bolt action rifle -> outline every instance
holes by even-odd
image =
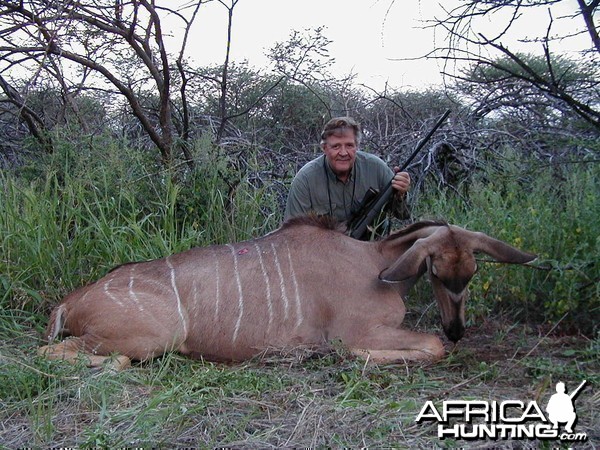
[[[348,223],[346,234],[356,239],[361,239],[374,219],[379,213],[391,195],[393,190],[391,179],[384,188],[379,192],[372,188],[368,190],[359,207]],[[424,138],[420,140],[415,149],[399,170],[400,172],[404,171],[450,114],[450,110],[447,110],[438,120],[434,126]]]

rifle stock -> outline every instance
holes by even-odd
[[[369,226],[388,200],[392,194],[392,178],[379,193],[376,198],[371,201],[369,208],[365,211],[361,208],[357,213],[357,217],[352,218],[349,222],[348,228],[346,233],[350,236],[356,239],[360,239],[364,234]],[[424,138],[420,140],[415,149],[399,170],[400,172],[404,171],[425,145],[436,131],[443,123],[450,114],[450,110],[446,110],[433,127]]]

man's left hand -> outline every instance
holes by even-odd
[[[394,168],[395,175],[392,181],[392,186],[398,195],[404,195],[410,188],[411,181],[410,176],[407,172],[400,172],[398,167]]]

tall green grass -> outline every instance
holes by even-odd
[[[72,162],[73,155],[68,151],[60,157],[55,155],[48,164],[49,170],[31,175],[31,171],[24,176],[9,172],[0,174],[0,230],[2,254],[0,261],[0,304],[5,311],[16,310],[34,313],[46,311],[50,304],[54,304],[67,292],[96,279],[118,264],[158,258],[193,247],[246,239],[264,234],[277,226],[281,217],[268,191],[250,186],[243,177],[212,156],[201,159],[198,168],[190,173],[180,170],[159,170],[140,175],[140,167],[128,175],[122,166],[132,161],[102,160],[99,167],[91,166],[89,171],[77,170],[72,173],[65,169],[81,166],[81,161]],[[228,176],[238,180],[237,190],[228,194],[222,176]]]

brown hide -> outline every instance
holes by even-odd
[[[333,228],[331,223],[315,223],[314,217],[291,221],[275,232],[251,241],[194,249],[154,261],[126,264],[117,268],[98,281],[68,295],[51,315],[46,336],[50,342],[60,335],[74,336],[67,346],[51,345],[41,351],[48,356],[73,359],[72,350],[91,355],[109,355],[117,353],[136,360],[145,360],[170,351],[217,360],[244,360],[266,349],[319,344],[338,338],[350,349],[378,361],[392,361],[404,359],[434,359],[442,356],[445,350],[437,337],[400,329],[406,309],[401,296],[425,270],[429,271],[440,306],[443,324],[450,312],[460,310],[460,296],[474,272],[474,266],[463,267],[474,251],[484,249],[493,256],[500,241],[489,242],[487,236],[431,222],[415,224],[381,242],[362,242],[348,237]],[[533,257],[510,247],[523,262]],[[448,240],[448,232],[461,235],[461,239]],[[453,306],[444,313],[444,306],[449,300]],[[454,313],[453,319],[465,322]]]

